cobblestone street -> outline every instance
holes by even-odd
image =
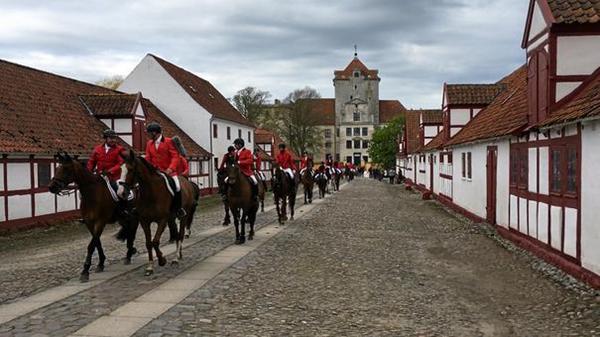
[[[144,278],[140,267],[66,298],[54,302],[0,325],[0,336],[85,336],[109,336],[109,332],[91,332],[94,324],[132,304],[151,303],[165,308],[151,315],[132,312],[116,322],[138,324],[130,333],[121,332],[120,336],[215,336],[600,336],[600,296],[594,291],[547,268],[544,263],[493,237],[493,231],[482,225],[474,225],[455,216],[433,201],[422,201],[418,194],[404,190],[403,186],[360,179],[346,185],[337,193],[308,207],[299,208],[298,219],[281,226],[274,226],[275,214],[272,210],[258,216],[257,240],[244,246],[229,246],[234,241],[230,230],[210,236],[183,250],[186,258],[179,268],[166,267],[150,278]],[[22,272],[23,279],[10,267],[2,266],[2,285],[12,274],[11,290],[23,283],[26,294],[43,287],[40,283],[49,278],[48,288],[77,275],[82,253],[77,253],[71,262],[61,261],[60,254],[50,254],[57,264],[65,263],[70,274],[61,277],[43,275],[53,266],[40,255],[44,265],[40,276],[34,278],[32,271]],[[195,235],[218,224],[222,210],[214,208],[199,216],[195,225]],[[165,291],[161,293],[177,299],[163,300],[158,295],[147,303],[142,298],[159,288],[173,289],[175,282],[188,292]],[[83,251],[83,235],[80,241],[71,241],[64,251]],[[13,264],[26,257],[3,250],[1,254]],[[1,300],[15,298],[15,291],[4,290]],[[37,243],[32,255],[44,251],[43,244]],[[122,248],[116,248],[110,257],[121,257]],[[58,248],[61,242],[52,242]]]

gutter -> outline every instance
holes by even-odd
[[[581,119],[577,119],[572,121],[549,125],[547,126],[539,127],[539,130],[549,130],[549,129],[562,127],[573,124],[577,123],[581,123],[600,119],[600,115],[596,115],[598,116],[594,116]]]

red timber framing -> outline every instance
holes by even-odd
[[[0,231],[31,228],[41,224],[46,224],[62,220],[72,220],[79,216],[78,203],[78,193],[74,193],[74,204],[72,210],[63,211],[59,211],[58,200],[58,196],[54,195],[54,213],[40,215],[36,213],[36,203],[35,198],[36,194],[49,192],[48,186],[40,186],[38,171],[41,165],[49,165],[55,169],[57,165],[53,159],[47,158],[35,158],[32,154],[26,158],[10,158],[5,153],[0,161],[3,168],[3,175],[1,178],[3,181],[3,188],[0,192],[0,199],[4,206],[4,221],[0,221]],[[29,164],[29,188],[15,189],[9,189],[8,166],[11,164]],[[9,219],[10,208],[8,199],[12,196],[26,196],[30,196],[30,212],[29,216],[13,219]],[[77,192],[74,187],[73,192]],[[38,170],[34,170],[37,166]],[[38,174],[38,179],[35,178]],[[50,177],[45,177],[49,180]],[[36,187],[36,180],[38,182]]]
[[[559,130],[560,134],[559,138],[539,139],[539,134],[535,139],[531,139],[520,142],[510,142],[510,157],[509,174],[510,178],[509,209],[509,222],[512,217],[511,213],[516,212],[517,230],[508,225],[507,231],[517,237],[520,241],[527,240],[537,247],[545,249],[567,261],[580,265],[581,256],[581,132],[579,124],[575,135],[565,136],[565,127]],[[533,224],[529,224],[529,205],[524,211],[520,206],[520,202],[516,202],[516,207],[512,207],[510,196],[514,196],[525,200],[528,206],[530,201],[534,201],[538,210],[540,202],[547,205],[547,243],[539,240],[531,235]],[[577,210],[576,227],[576,253],[575,257],[565,254],[565,213],[566,207]],[[551,212],[552,206],[561,207],[560,240],[560,249],[552,246]],[[540,148],[548,148],[547,172],[548,180],[548,194],[540,194]],[[524,176],[528,176],[529,170],[536,170],[536,192],[531,192],[528,187],[528,182]],[[528,167],[528,164],[523,164],[524,159],[529,164],[528,155],[530,149],[536,149],[536,167]],[[527,212],[525,218],[527,223],[521,223],[521,212]],[[556,129],[547,132],[556,135]],[[539,233],[538,227],[534,233]]]

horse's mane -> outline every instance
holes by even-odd
[[[146,168],[147,169],[152,173],[152,172],[156,172],[157,170],[153,165],[148,162],[145,158],[140,156],[136,156],[140,161]]]

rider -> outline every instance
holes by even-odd
[[[178,177],[178,168],[180,156],[171,138],[163,136],[160,124],[153,122],[148,124],[146,129],[149,140],[146,145],[146,154],[145,159],[156,168],[173,177],[176,186],[173,199],[172,210],[176,212],[176,216],[180,219],[187,215],[185,211],[182,207],[181,192],[180,183]]]
[[[234,145],[237,150],[236,155],[237,160],[240,170],[240,172],[248,178],[250,182],[252,190],[252,196],[253,200],[256,200],[258,195],[258,182],[254,174],[253,175],[252,167],[254,163],[252,152],[244,147],[244,141],[242,138],[238,138],[234,141]]]
[[[315,179],[319,179],[323,174],[327,180],[327,176],[325,174],[325,163],[322,161],[319,166],[315,175]]]
[[[260,157],[260,152],[257,146],[254,150],[253,158],[254,162],[254,170],[255,174],[261,181],[265,181],[266,179],[263,172],[261,171],[261,167],[262,161]]]
[[[182,176],[188,178],[189,176],[189,164],[186,158],[187,152],[180,139],[178,136],[173,136],[172,140],[179,154],[179,161],[177,167],[177,174],[178,176]]]
[[[236,154],[236,150],[234,146],[229,146],[226,153],[223,156],[219,167],[219,171],[223,171],[225,169],[226,165],[228,165],[234,162]]]
[[[283,171],[287,173],[290,178],[291,178],[292,184],[295,184],[295,175],[296,167],[292,159],[291,155],[286,149],[286,145],[282,143],[278,145],[280,151],[276,157],[276,161]]]
[[[312,167],[309,168],[308,165],[309,160],[310,162],[310,158],[307,151],[304,151],[302,157],[300,161],[300,175],[302,175],[306,169],[312,169]]]

